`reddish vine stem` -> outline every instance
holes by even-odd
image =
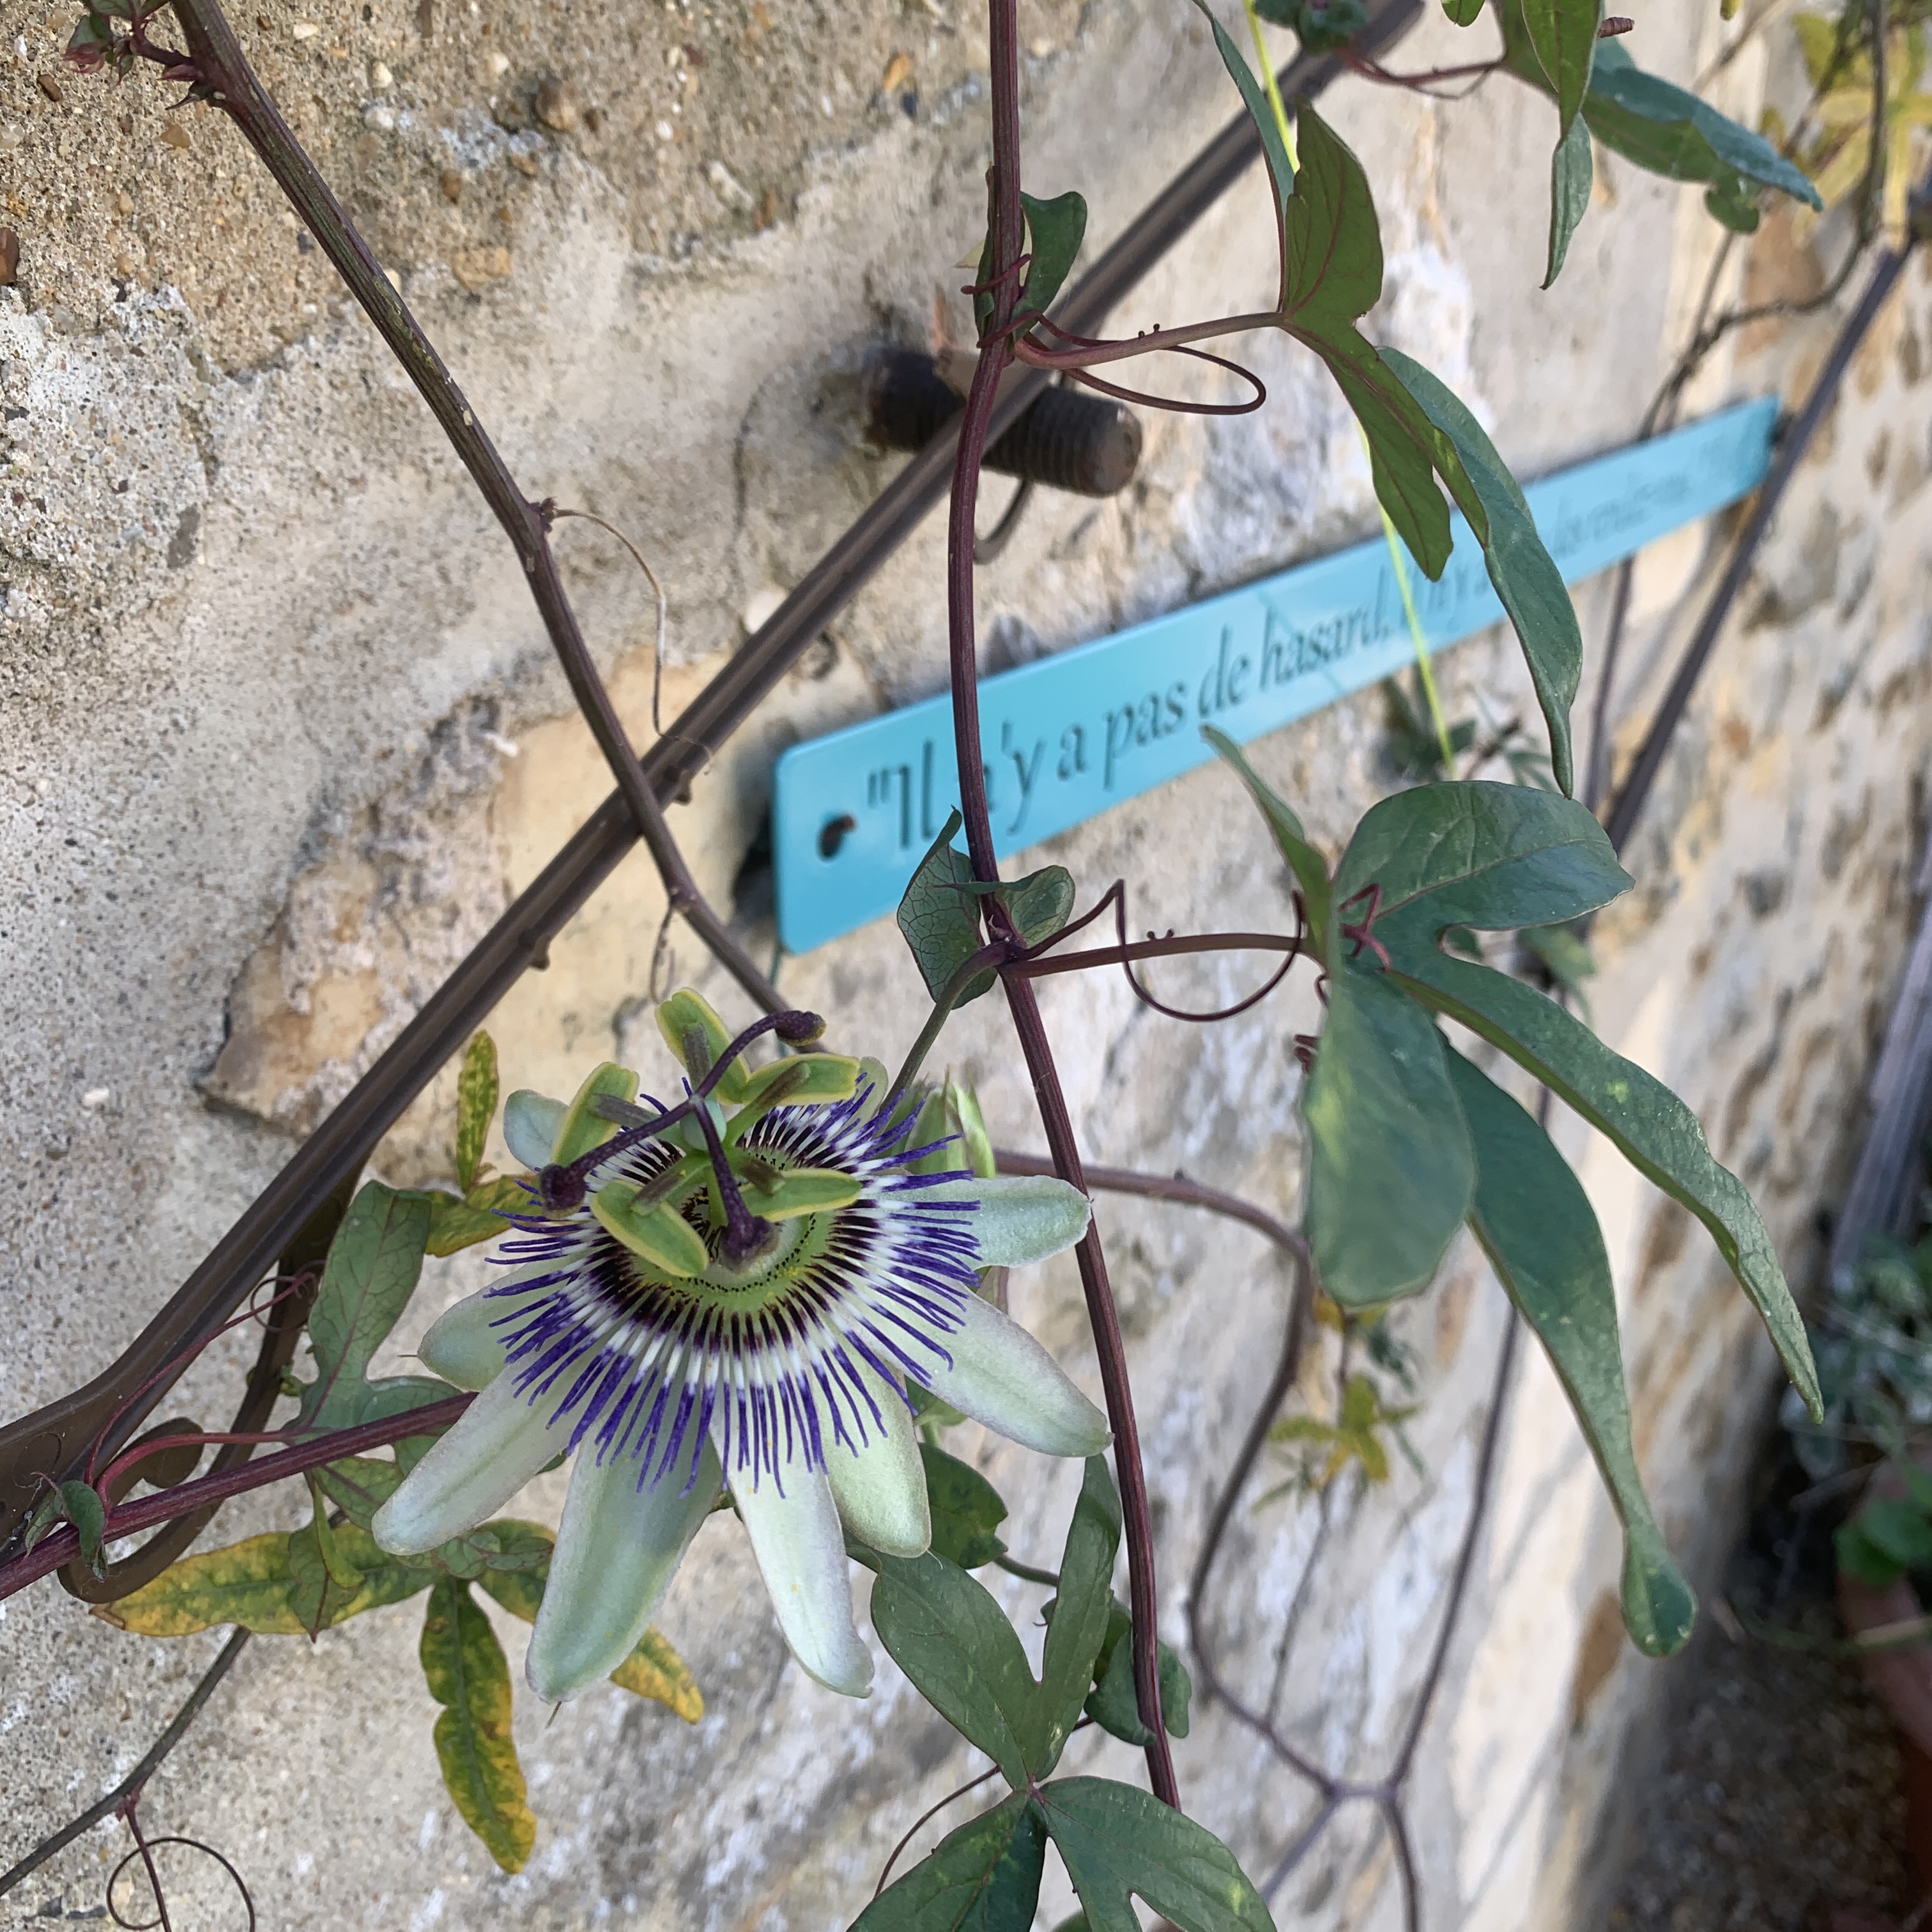
[[[1000,381],[1012,358],[1010,328],[1016,304],[1009,266],[1017,262],[1022,247],[1017,0],[988,0],[993,162],[989,178],[993,272],[992,312],[962,418],[950,504],[948,553],[949,660],[962,806],[974,877],[982,884],[998,880],[980,748],[974,602],[975,519],[980,470]],[[1124,1342],[1098,1232],[1090,1226],[1076,1251],[1112,1427],[1126,1544],[1138,1712],[1150,1738],[1146,1750],[1151,1789],[1168,1805],[1180,1809],[1179,1792],[1163,1718],[1158,1678],[1158,1609],[1150,1515]],[[1035,992],[1025,977],[1003,972],[1002,981],[1035,1092],[1049,1148],[1061,1178],[1085,1191],[1079,1150]],[[1012,938],[1011,922],[994,901],[993,920]]]
[[[200,82],[236,125],[299,214],[417,388],[518,552],[551,644],[660,874],[668,899],[749,996],[769,1012],[784,1003],[697,888],[596,668],[562,582],[550,543],[544,507],[525,497],[458,386],[255,74],[217,0],[174,0]]]
[[[103,1534],[104,1544],[152,1528],[325,1463],[414,1436],[436,1432],[453,1424],[475,1398],[465,1393],[396,1415],[314,1436],[277,1454],[181,1484],[175,1489],[107,1511]],[[46,1535],[30,1550],[0,1566],[0,1600],[80,1556],[78,1534],[68,1526]]]

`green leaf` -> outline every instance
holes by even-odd
[[[1584,982],[1595,975],[1598,968],[1586,942],[1570,925],[1555,925],[1546,927],[1525,928],[1518,933],[1519,940],[1528,952],[1540,962],[1555,984],[1561,987],[1576,1004],[1586,1022],[1592,1016]]]
[[[1932,1525],[1922,1507],[1913,1500],[1883,1498],[1864,1503],[1855,1520],[1866,1543],[1902,1572],[1932,1566]]]
[[[106,1503],[98,1492],[85,1481],[70,1480],[58,1484],[61,1514],[76,1528],[81,1557],[94,1576],[104,1577],[107,1568],[102,1549],[106,1517]]]
[[[1094,1681],[1096,1660],[1107,1635],[1113,1602],[1111,1581],[1121,1530],[1121,1505],[1104,1456],[1088,1457],[1062,1558],[1059,1587],[1044,1646],[1040,1704],[1041,1720],[1028,1767],[1036,1778],[1049,1774],[1078,1719]]]
[[[1259,136],[1264,152],[1278,217],[1282,215],[1296,187],[1296,172],[1264,89],[1250,70],[1245,57],[1203,0],[1195,0],[1214,35],[1222,62],[1240,93]]]
[[[304,1630],[312,1635],[344,1619],[364,1590],[364,1580],[351,1549],[328,1521],[327,1505],[317,1484],[311,1481],[315,1508],[310,1523],[287,1536],[290,1605]]]
[[[1411,916],[1377,926],[1395,964],[1393,975],[1413,996],[1496,1045],[1610,1139],[1640,1172],[1704,1222],[1725,1260],[1761,1313],[1789,1376],[1816,1420],[1824,1419],[1816,1375],[1803,1323],[1780,1268],[1774,1247],[1745,1188],[1711,1155],[1696,1118],[1665,1085],[1603,1044],[1581,1023],[1541,993],[1491,969],[1447,956],[1438,950],[1440,909],[1423,905]]]
[[[984,944],[970,862],[950,844],[963,820],[955,810],[910,880],[897,914],[897,921],[932,998],[938,1001],[952,976]],[[957,1004],[962,1006],[979,998],[991,987],[994,976],[990,970],[974,978]]]
[[[475,1541],[492,1532],[498,1549],[475,1575],[474,1580],[506,1610],[524,1622],[533,1624],[540,1610],[554,1538],[545,1526],[514,1519],[500,1519],[470,1534]],[[627,1658],[610,1675],[610,1682],[637,1696],[659,1702],[688,1723],[696,1724],[704,1715],[704,1699],[695,1679],[671,1645],[655,1630],[647,1630]]]
[[[1442,1042],[1429,1016],[1378,973],[1338,964],[1328,977],[1328,1017],[1302,1097],[1310,1148],[1305,1227],[1318,1276],[1328,1294],[1344,1308],[1372,1306],[1419,1290],[1430,1281],[1470,1205],[1474,1179],[1473,1152],[1444,1064]]]
[[[1552,286],[1562,271],[1572,237],[1588,208],[1594,184],[1594,166],[1591,135],[1586,120],[1580,115],[1573,121],[1552,151],[1550,220],[1544,290]]]
[[[1370,17],[1364,0],[1257,0],[1256,10],[1262,18],[1296,32],[1304,51],[1311,54],[1329,52],[1345,46],[1369,24]]]
[[[1039,314],[1048,310],[1076,259],[1084,237],[1088,218],[1087,206],[1081,194],[1071,191],[1046,201],[1022,193],[1020,198],[1029,230],[1031,258],[1016,313]]]
[[[512,1690],[507,1663],[488,1618],[462,1582],[444,1578],[431,1591],[418,1654],[430,1694],[444,1708],[435,1723],[434,1739],[444,1780],[459,1813],[502,1870],[513,1874],[524,1868],[534,1844],[536,1826],[511,1732]]]
[[[967,1570],[980,1567],[1004,1552],[1006,1544],[994,1532],[1007,1514],[1007,1508],[995,1489],[980,1472],[931,1444],[920,1444],[932,1524],[932,1549],[946,1560]]]
[[[1135,1747],[1144,1748],[1152,1736],[1140,1720],[1135,1678],[1130,1613],[1117,1598],[1113,1600],[1107,1636],[1094,1666],[1095,1687],[1085,1701],[1085,1714],[1111,1734]],[[1157,1644],[1158,1672],[1165,1727],[1171,1735],[1182,1738],[1189,1735],[1192,1679],[1177,1653],[1163,1642]]]
[[[1484,0],[1443,0],[1443,10],[1451,22],[1458,26],[1466,27],[1473,24],[1481,12]]]
[[[1563,137],[1568,136],[1587,94],[1598,46],[1598,31],[1601,22],[1602,0],[1522,0],[1522,12],[1530,44],[1549,88],[1557,100]]]
[[[1570,1400],[1625,1529],[1622,1606],[1627,1628],[1639,1648],[1651,1657],[1673,1654],[1690,1639],[1696,1600],[1656,1526],[1636,1462],[1610,1265],[1594,1212],[1579,1181],[1536,1120],[1462,1055],[1450,1050],[1448,1068],[1476,1150],[1478,1178],[1471,1226],[1511,1299],[1543,1344]]]
[[[854,1922],[850,1932],[1030,1932],[1043,1869],[1045,1833],[1039,1814],[1023,1790],[951,1833],[933,1852],[879,1894]]]
[[[1383,259],[1376,218],[1365,173],[1358,160],[1310,106],[1304,104],[1298,113],[1301,168],[1284,210],[1280,326],[1322,358],[1347,400],[1368,442],[1376,496],[1426,575],[1439,579],[1452,548],[1449,512],[1435,476],[1456,466],[1455,452],[1391,368],[1354,325],[1380,298],[1383,281]]]
[[[305,1426],[342,1426],[364,1420],[368,1363],[395,1324],[417,1285],[429,1231],[432,1204],[424,1193],[395,1191],[372,1180],[359,1190],[331,1245],[308,1328],[319,1372],[304,1397],[301,1418]]]
[[[1600,46],[1583,112],[1594,135],[1606,146],[1648,170],[1676,179],[1709,183],[1734,202],[1748,199],[1748,183],[1772,188],[1822,211],[1822,202],[1810,178],[1762,136],[1726,118],[1691,93],[1642,70],[1622,46],[1607,41]]]
[[[1906,1574],[1906,1566],[1890,1554],[1867,1532],[1864,1514],[1840,1526],[1834,1534],[1834,1542],[1838,1568],[1856,1580],[1872,1588],[1887,1588]]]
[[[1027,946],[1036,946],[1063,928],[1070,918],[1076,895],[1075,881],[1066,867],[1054,864],[1000,887],[993,896],[1005,906],[1014,926]]]
[[[1627,890],[1630,884],[1594,815],[1575,801],[1527,788],[1472,780],[1417,788],[1381,800],[1364,816],[1337,868],[1335,891],[1359,919],[1373,902],[1372,933],[1385,941],[1391,926],[1426,928],[1430,941],[1450,926],[1495,931],[1552,924],[1595,910]],[[1346,943],[1338,933],[1329,956],[1333,963]]]
[[[515,1176],[500,1176],[483,1182],[461,1198],[440,1191],[430,1192],[430,1220],[425,1252],[440,1258],[509,1231],[509,1214],[535,1213],[537,1206],[528,1187]]]
[[[1215,727],[1203,727],[1203,736],[1222,760],[1233,769],[1258,806],[1300,887],[1310,937],[1317,956],[1326,957],[1331,896],[1328,867],[1319,853],[1308,842],[1298,816],[1255,771],[1234,742]]]
[[[1036,1802],[1094,1932],[1140,1932],[1132,1899],[1136,1897],[1186,1932],[1274,1932],[1266,1904],[1226,1846],[1206,1830],[1143,1790],[1098,1778],[1078,1778],[1051,1782],[1039,1790]]]
[[[499,1091],[497,1056],[493,1038],[481,1030],[472,1037],[466,1052],[458,1082],[458,1118],[454,1154],[455,1170],[460,1190],[466,1196],[476,1184],[488,1132],[495,1114]]]
[[[1562,574],[1542,542],[1522,490],[1474,416],[1454,394],[1414,359],[1389,349],[1382,358],[1452,447],[1458,464],[1450,484],[1483,549],[1488,574],[1516,633],[1549,732],[1554,770],[1561,789],[1570,791],[1573,778],[1569,716],[1581,676],[1582,644],[1578,620]]]
[[[1010,1785],[1019,1790],[1027,1785],[1029,1766],[1040,1757],[1042,1730],[1037,1690],[1018,1637],[994,1599],[974,1577],[930,1550],[916,1559],[880,1556],[871,1602],[874,1625],[885,1648],[930,1703],[971,1742],[993,1759]]]

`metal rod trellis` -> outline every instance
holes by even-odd
[[[71,1474],[82,1446],[113,1419],[106,1448],[118,1448],[171,1384],[166,1378],[131,1405],[129,1394],[212,1335],[302,1229],[318,1201],[358,1168],[400,1115],[524,971],[544,964],[550,942],[627,854],[639,834],[632,806],[620,792],[608,797],[431,997],[392,1045],[323,1121],[120,1358],[92,1382],[0,1430],[0,1557],[9,1554],[44,1474]],[[638,763],[660,806],[683,793],[710,757],[947,491],[957,440],[951,424],[910,460],[802,580],[776,612]],[[1244,115],[1229,123],[1121,234],[1055,312],[1066,328],[1090,333],[1258,158],[1253,125]],[[1422,0],[1381,0],[1359,44],[1375,53],[1392,44],[1422,15]],[[994,410],[993,434],[1009,426],[1047,386],[1046,374],[1027,368],[1010,375]],[[1315,94],[1346,68],[1334,56],[1292,60],[1279,76],[1285,93]]]

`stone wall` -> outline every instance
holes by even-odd
[[[239,143],[144,79],[117,89],[63,75],[69,20],[37,5],[0,64],[0,200],[22,239],[17,287],[0,290],[0,1413],[21,1413],[98,1371],[608,788],[519,582],[521,573],[403,380]],[[928,346],[968,334],[952,267],[983,218],[985,50],[968,8],[261,1],[241,20],[265,72],[533,494],[599,511],[635,533],[672,589],[666,716],[725,658],[748,610],[795,582],[897,460],[860,434],[856,374],[881,341]],[[1758,1195],[1791,1273],[1813,1276],[1912,915],[1932,739],[1926,701],[1932,295],[1915,270],[1861,356],[1828,432],[1803,469],[1628,855],[1639,887],[1598,928],[1600,1030],[1679,1089]],[[248,1875],[266,1927],[837,1927],[908,1824],[978,1766],[883,1662],[868,1702],[821,1693],[788,1663],[728,1522],[708,1526],[662,1625],[704,1687],[707,1713],[691,1729],[614,1690],[517,1718],[542,1835],[508,1880],[458,1822],[438,1783],[410,1610],[350,1623],[315,1645],[260,1640],[151,1790],[151,1829],[207,1837]],[[1412,1785],[1416,1852],[1432,1928],[1590,1924],[1628,1774],[1682,1666],[1646,1664],[1622,1640],[1613,1518],[1552,1376],[1527,1354],[1510,1399],[1475,1582]],[[1366,159],[1382,202],[1388,293],[1375,332],[1419,356],[1469,398],[1527,475],[1617,445],[1634,432],[1706,279],[1718,238],[1693,194],[1601,162],[1598,201],[1556,291],[1539,296],[1546,108],[1498,81],[1462,104],[1340,88],[1326,104]],[[1349,1777],[1380,1775],[1420,1676],[1472,1492],[1503,1298],[1461,1246],[1396,1325],[1424,1366],[1414,1460],[1369,1489],[1264,1500],[1258,1480],[1235,1516],[1211,1618],[1226,1669],[1306,1750]],[[1309,358],[1268,342],[1252,355],[1271,406],[1256,418],[1150,418],[1140,476],[1104,504],[1038,500],[1010,551],[983,574],[992,668],[1352,542],[1373,528],[1365,466],[1350,419]],[[1624,1305],[1640,1454],[1673,1544],[1708,1582],[1736,1522],[1773,1367],[1763,1340],[1701,1232],[1570,1123],[1558,1129],[1599,1204]],[[1286,1306],[1283,1270],[1252,1234],[1175,1209],[1103,1202],[1144,1428],[1172,1640],[1216,1474],[1258,1400]],[[1095,1157],[1192,1173],[1292,1213],[1299,1183],[1291,1040],[1316,1023],[1309,982],[1222,1028],[1178,1028],[1108,978],[1046,995],[1076,1118]],[[1029,181],[1086,190],[1104,243],[1233,110],[1191,11],[1097,0],[1028,8]],[[134,1762],[220,1642],[133,1640],[82,1616],[51,1584],[0,1606],[1,1860],[90,1798]],[[770,945],[767,894],[747,860],[784,745],[943,685],[942,533],[930,520],[797,668],[673,814],[703,884]],[[563,1088],[614,1054],[662,1073],[647,991],[663,896],[634,855],[491,1022],[509,1084]],[[1290,916],[1270,849],[1230,781],[1198,772],[1053,842],[1088,895],[1118,876],[1144,927],[1281,922]],[[1176,1756],[1190,1804],[1265,1876],[1315,1807],[1225,1711],[1202,1708]],[[1372,692],[1262,740],[1254,752],[1330,848],[1393,779]],[[1271,274],[1258,172],[1114,318],[1117,329],[1249,306]],[[914,1030],[912,969],[889,924],[784,964],[782,980],[890,1058]],[[1723,530],[1702,526],[1654,548],[1638,570],[1618,743],[1628,748],[1666,681]],[[648,736],[650,602],[614,543],[582,524],[559,547],[588,631],[634,730]],[[1276,1901],[1285,1924],[1398,1923],[1391,1847],[1365,1808],[1348,1810]],[[996,1000],[956,1022],[942,1050],[980,1084],[996,1138],[1040,1144]],[[1072,1476],[970,1429],[952,1442],[988,1471],[1028,1524],[1020,1553],[1049,1559]],[[1804,388],[1832,318],[1748,337],[1695,405]],[[88,1915],[120,1840],[92,1834],[0,1906],[0,1921]],[[1528,701],[1513,646],[1494,636],[1442,659],[1450,713],[1501,720]],[[1803,293],[1832,242],[1780,218],[1723,265],[1724,286]],[[1070,1265],[1016,1278],[1017,1311],[1094,1387]],[[1646,6],[1634,44],[1646,64],[1687,79],[1717,50],[1717,10]],[[393,1179],[443,1174],[454,1100],[442,1077],[384,1147]],[[224,1343],[184,1384],[176,1411],[212,1420],[232,1401],[241,1341]],[[235,1916],[208,1867],[181,1863],[176,1923]],[[472,1283],[473,1256],[436,1272],[400,1345]],[[223,1517],[218,1538],[298,1520],[292,1498],[254,1497]],[[1751,118],[1768,81],[1757,52],[1734,62],[1723,98]],[[1230,995],[1238,962],[1174,977],[1176,997]],[[742,1010],[682,933],[675,971]],[[1432,19],[1400,64],[1466,57]],[[1078,1739],[1072,1760],[1134,1774],[1124,1749]],[[1608,587],[1579,593],[1594,648]]]

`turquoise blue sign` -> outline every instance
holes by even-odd
[[[1030,846],[1198,766],[1211,756],[1199,728],[1210,723],[1242,742],[1277,728],[1402,668],[1413,652],[1387,545],[1376,540],[985,680],[979,693],[986,779],[997,845],[1002,855]],[[793,747],[779,758],[775,778],[773,834],[780,939],[788,951],[805,952],[890,911],[958,799],[950,698],[942,695]],[[1568,581],[1577,582],[1748,494],[1766,474],[1778,406],[1765,398],[1551,476],[1526,490],[1540,532]],[[1478,544],[1459,515],[1452,556],[1437,584],[1410,571],[1430,650],[1438,650],[1504,620]]]

